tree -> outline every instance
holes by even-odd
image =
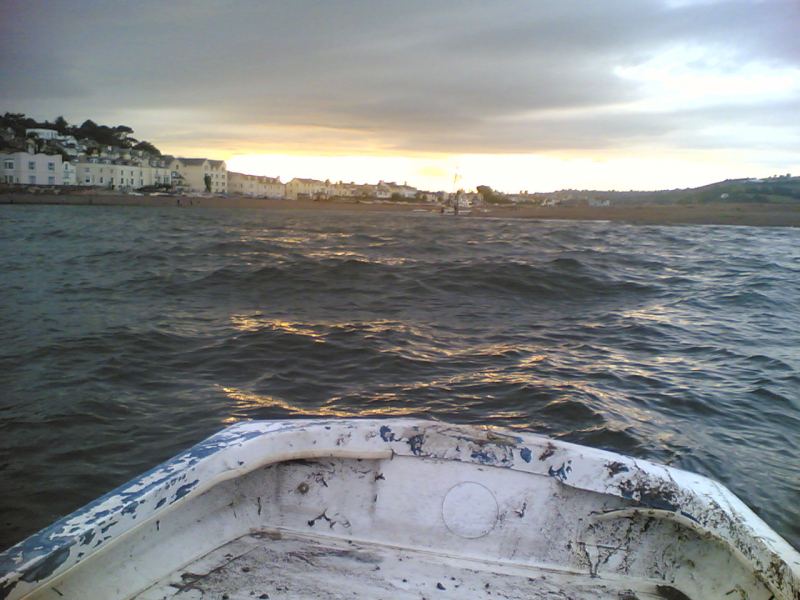
[[[161,156],[161,152],[152,144],[146,141],[142,141],[133,146],[134,150],[139,150],[147,152],[155,156]]]
[[[26,126],[24,113],[14,113],[6,112],[0,119],[0,124],[4,127],[10,127],[14,132],[15,137],[25,137],[25,132]]]
[[[502,201],[502,196],[494,191],[490,186],[484,185],[479,185],[476,189],[481,196],[484,202],[489,203],[496,203]]]
[[[502,204],[509,203],[509,200],[504,195],[493,190],[490,186],[481,185],[476,188],[485,203]]]
[[[68,122],[66,120],[63,116],[58,116],[54,121],[54,126],[60,134],[65,134],[69,126]]]
[[[206,192],[211,192],[211,187],[212,179],[210,175],[205,173],[204,178],[204,182],[206,190]]]
[[[476,189],[478,193],[482,196],[483,200],[487,202],[494,196],[494,192],[490,186],[484,185],[479,185]]]
[[[96,139],[96,134],[98,129],[98,125],[94,121],[87,119],[76,129],[72,132],[79,138],[83,138]]]

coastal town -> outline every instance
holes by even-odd
[[[288,200],[350,198],[407,202],[411,201],[437,203],[452,201],[449,193],[442,191],[424,191],[403,183],[380,181],[375,184],[324,180],[295,177],[283,183],[280,178],[229,171],[225,161],[201,157],[178,157],[162,154],[149,143],[140,143],[131,137],[132,129],[123,126],[111,129],[115,143],[101,143],[89,138],[80,138],[57,128],[25,127],[24,135],[10,127],[0,128],[0,138],[3,143],[0,149],[0,183],[15,186],[46,186],[69,187],[71,191],[91,189],[122,193],[134,193],[233,196]],[[457,200],[464,208],[482,201],[481,194],[461,191]]]
[[[51,121],[36,121],[23,113],[0,114],[0,193],[136,196],[163,196],[274,200],[427,206],[431,209],[466,214],[472,211],[485,212],[490,208],[519,209],[598,209],[600,219],[613,208],[735,205],[759,212],[767,205],[793,211],[800,205],[800,178],[787,173],[763,178],[731,179],[695,188],[652,191],[606,191],[569,189],[550,192],[500,192],[487,185],[480,185],[474,190],[459,189],[456,181],[449,191],[422,190],[408,184],[381,180],[376,183],[348,182],[295,177],[283,182],[279,175],[269,176],[229,171],[225,161],[203,157],[186,157],[163,154],[151,143],[133,138],[133,129],[124,125],[104,126],[87,119],[80,125],[69,125],[62,116]]]

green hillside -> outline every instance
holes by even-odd
[[[800,203],[800,177],[783,175],[760,179],[743,179],[727,180],[695,188],[678,189],[657,191],[630,191],[564,190],[555,192],[527,194],[529,201],[535,204],[546,204],[555,201],[563,205],[578,205],[590,203],[607,202],[612,205],[660,205],[683,204],[732,203]]]
[[[129,148],[146,151],[152,155],[157,156],[161,154],[155,146],[146,141],[141,141],[133,137],[134,130],[126,125],[107,126],[98,124],[90,119],[85,120],[81,125],[71,125],[63,117],[59,116],[52,122],[46,120],[40,121],[21,113],[14,113],[6,112],[0,116],[0,148],[12,151],[22,150],[26,148],[26,129],[42,128],[56,130],[59,134],[72,136],[77,139],[86,142],[91,146],[109,146],[121,148]],[[47,151],[43,144],[42,150]]]

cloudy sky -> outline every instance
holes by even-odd
[[[457,172],[464,187],[485,183],[507,191],[571,188],[648,189],[697,185],[724,178],[800,171],[800,0],[533,0],[523,1],[419,0],[198,2],[0,1],[0,111],[24,112],[40,119],[62,115],[75,124],[89,118],[105,124],[125,124],[167,153],[227,159],[229,168],[290,178],[300,176],[364,181],[397,180],[435,189],[449,189]]]

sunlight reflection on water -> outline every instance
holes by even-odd
[[[304,214],[251,210],[188,210],[79,207],[4,207],[0,227],[0,270],[4,275],[0,325],[0,402],[5,427],[0,438],[0,512],[14,517],[1,531],[6,545],[229,424],[244,419],[368,416],[413,416],[524,429],[697,471],[725,483],[786,537],[800,543],[797,474],[800,470],[800,265],[800,230],[717,227],[632,227],[625,224],[457,219],[426,215]],[[44,480],[53,493],[41,494]]]

